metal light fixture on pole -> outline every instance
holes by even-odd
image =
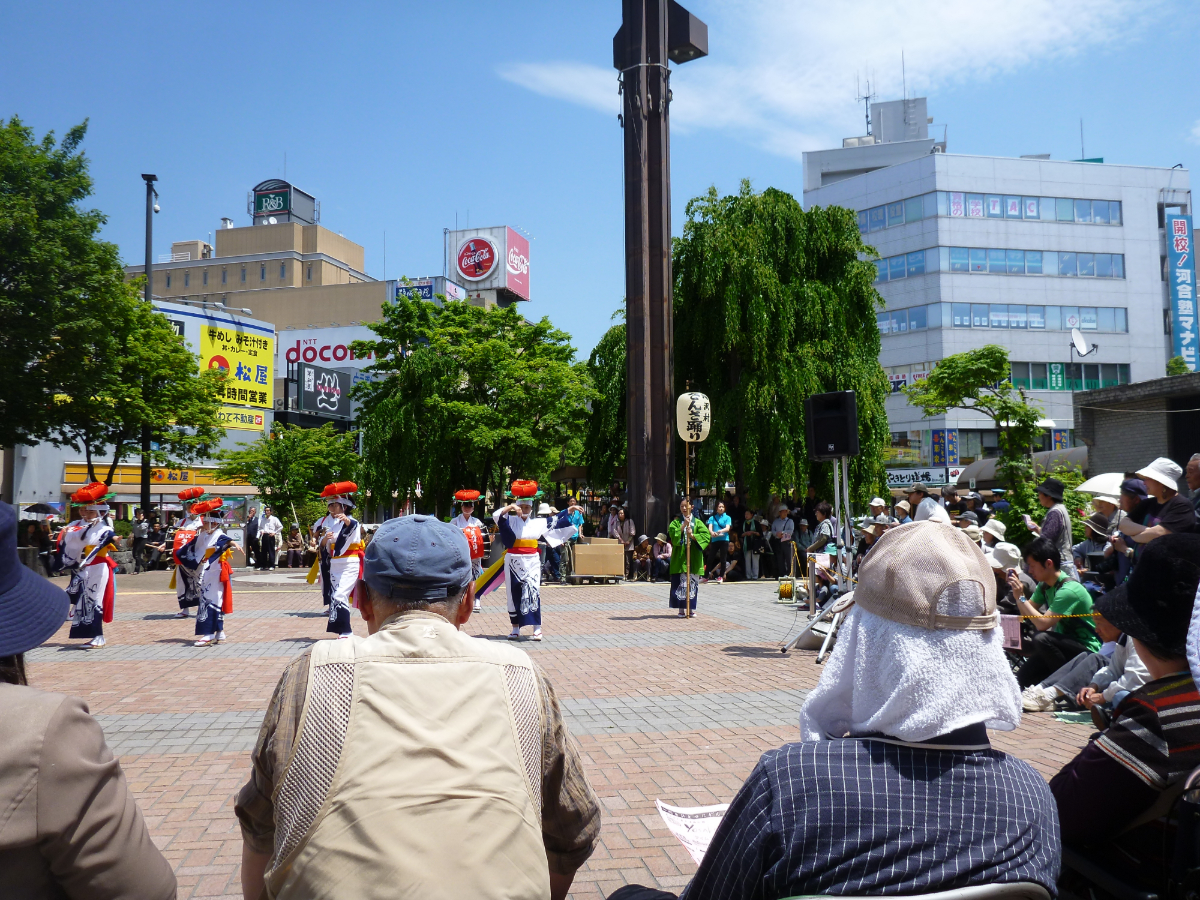
[[[146,232],[145,255],[145,276],[144,299],[148,305],[152,300],[152,282],[153,272],[152,239],[153,233],[152,216],[160,211],[157,203],[158,195],[154,187],[157,177],[153,174],[142,174],[146,187]],[[150,483],[151,475],[151,430],[149,424],[143,424],[141,434],[141,481],[140,504],[142,510],[148,516],[151,505]]]
[[[701,442],[708,436],[711,425],[711,403],[707,396],[698,392],[689,392],[678,397],[676,403],[676,422],[679,436],[685,443],[685,482],[683,494],[690,504],[690,450],[692,444]],[[685,591],[684,607],[686,619],[691,617],[692,600],[690,551],[692,540],[692,529],[681,528],[685,549],[685,571],[684,575]]]

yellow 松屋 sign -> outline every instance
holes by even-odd
[[[273,408],[273,364],[274,356],[273,337],[260,334],[233,326],[210,323],[201,328],[201,366],[204,370],[218,368],[226,371],[227,375],[224,387],[224,399],[226,403],[269,409]],[[262,416],[258,415],[258,426],[241,422],[225,421],[226,427],[241,428],[262,428]],[[222,419],[227,412],[235,412],[223,407]]]
[[[218,413],[219,424],[226,429],[261,431],[264,429],[264,415],[256,410],[223,406]]]

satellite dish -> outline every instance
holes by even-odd
[[[273,224],[271,225],[277,224],[277,219],[273,216],[272,216],[267,219],[268,224]],[[1078,340],[1082,340],[1081,336]]]
[[[1071,335],[1072,342],[1076,351],[1082,356],[1086,355],[1090,352],[1087,344],[1083,336],[1078,328],[1072,328]]]

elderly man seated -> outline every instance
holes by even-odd
[[[1200,534],[1162,535],[1146,547],[1129,580],[1096,601],[1100,613],[1130,637],[1151,680],[1128,696],[1115,712],[1112,724],[1085,748],[1053,778],[1049,785],[1059,808],[1064,844],[1079,849],[1090,849],[1122,875],[1152,890],[1162,890],[1169,870],[1168,858],[1176,840],[1166,815],[1185,777],[1200,764],[1200,720],[1196,716],[1197,686],[1190,668],[1189,646],[1189,624],[1200,579]]]
[[[801,741],[765,753],[734,799],[684,896],[685,900],[773,899],[807,895],[908,895],[997,883],[1036,882],[1055,894],[1060,858],[1057,812],[1045,781],[1028,764],[991,747],[986,730],[1013,730],[1020,723],[1020,693],[1004,655],[996,605],[996,580],[981,550],[959,530],[924,521],[888,530],[862,564],[852,606],[820,680],[800,711]],[[620,898],[671,896],[635,888],[622,888]]]

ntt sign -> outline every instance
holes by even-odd
[[[290,367],[300,363],[305,363],[335,367],[363,368],[374,362],[373,356],[357,357],[349,347],[356,340],[374,340],[378,337],[367,326],[346,326],[320,329],[281,331],[277,334],[277,354],[282,354],[283,360],[277,360],[278,371],[283,371],[284,364]]]

